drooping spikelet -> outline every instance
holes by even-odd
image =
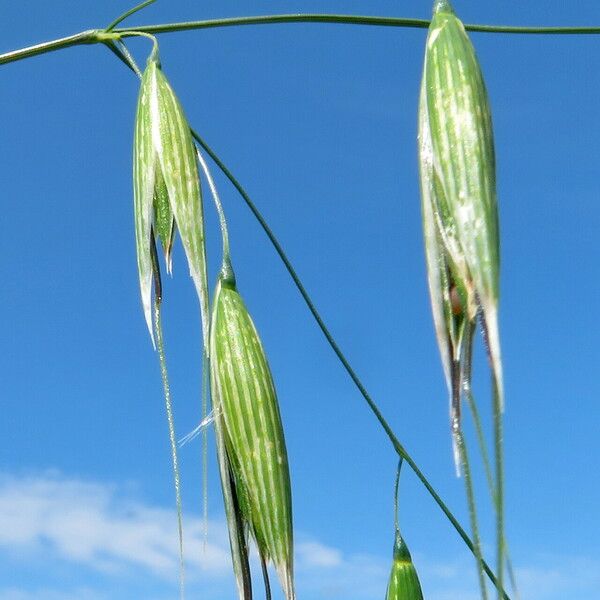
[[[461,386],[470,376],[471,345],[477,317],[481,319],[497,393],[501,403],[503,398],[503,378],[498,327],[499,239],[496,191],[495,157],[490,109],[481,70],[473,47],[460,20],[456,17],[448,0],[437,0],[427,40],[419,110],[419,155],[424,232],[429,285],[437,338],[451,399],[451,416],[453,431],[459,426]]]
[[[208,293],[206,281],[206,261],[204,245],[204,227],[202,201],[196,155],[188,123],[179,102],[161,69],[157,56],[153,51],[143,75],[138,101],[134,139],[134,207],[137,255],[141,294],[147,324],[152,338],[151,293],[153,273],[151,250],[155,235],[159,236],[164,250],[168,271],[171,265],[171,250],[176,224],[186,253],[189,267],[201,304],[205,349],[208,350]]]
[[[274,563],[287,600],[295,599],[293,576],[293,547],[291,490],[287,455],[279,408],[271,374],[263,348],[252,320],[232,279],[221,276],[217,285],[212,312],[210,353],[211,357],[211,385],[221,476],[228,520],[231,546],[240,598],[246,600],[251,597],[245,531],[248,530],[255,541],[262,561]]]
[[[418,576],[409,551],[399,531],[396,529],[396,535],[393,556],[393,563],[387,589],[386,600],[423,600],[422,592]]]

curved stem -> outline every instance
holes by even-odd
[[[151,54],[149,60],[158,60],[158,41],[156,37],[150,33],[144,31],[132,30],[128,30],[121,32],[116,32],[119,38],[124,37],[144,37],[152,41],[153,45]]]
[[[395,481],[394,494],[394,517],[395,531],[398,532],[400,531],[399,524],[399,483],[403,459],[404,458],[400,457],[397,469]]]
[[[302,23],[336,24],[415,28],[425,29],[429,27],[430,21],[425,19],[403,18],[337,14],[296,13],[292,14],[261,15],[192,21],[136,27],[136,31],[143,31],[156,34],[203,29],[237,26]]]
[[[234,26],[292,23],[320,23],[393,27],[428,29],[431,20],[424,19],[337,14],[309,14],[287,14],[238,17],[153,25],[136,27],[136,31],[145,31],[151,33],[165,33],[198,29],[216,28]],[[600,26],[551,27],[531,26],[512,26],[477,24],[465,24],[466,29],[473,32],[519,34],[600,34]]]
[[[223,263],[222,270],[226,271],[231,268],[230,251],[228,228],[226,219],[222,204],[215,184],[207,164],[199,149],[196,147],[196,151],[199,163],[208,183],[218,215],[222,240]]]
[[[345,369],[389,439],[397,454],[405,460],[447,518],[471,552],[475,555],[475,548],[471,539],[413,459],[398,439],[369,393],[348,361],[324,322],[281,245],[261,214],[243,187],[227,167],[204,140],[192,129],[192,134],[197,141],[238,191],[269,239],[283,263],[327,341]],[[482,559],[482,565],[486,573],[492,582],[497,585],[497,578],[487,563]],[[504,600],[510,600],[508,594],[504,592]]]
[[[293,23],[321,23],[427,29],[431,21],[420,19],[334,14],[282,14],[205,20],[155,25],[148,25],[131,28],[114,28],[111,32],[126,35],[133,31],[156,34],[201,29],[250,25]],[[107,31],[99,29],[92,29],[80,33],[5,53],[0,55],[0,65],[9,63],[72,46],[86,44],[105,43]],[[465,28],[470,31],[486,33],[560,35],[600,35],[600,26],[550,27],[528,26],[502,26],[479,24],[466,24]]]
[[[105,31],[109,32],[116,28],[118,25],[130,16],[140,11],[151,4],[152,4],[157,0],[145,0],[145,1],[135,6],[124,13],[118,17],[108,25]]]

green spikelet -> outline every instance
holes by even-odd
[[[170,256],[175,224],[179,232],[186,254],[190,271],[200,300],[205,350],[208,350],[208,296],[204,239],[204,225],[201,190],[195,151],[188,123],[179,102],[160,67],[157,56],[153,52],[144,71],[138,101],[134,141],[134,208],[138,267],[142,300],[148,328],[152,337],[151,300],[152,269],[150,249],[154,233],[159,236],[165,253],[168,271],[171,263]]]
[[[386,600],[423,600],[422,592],[419,580],[409,551],[399,531],[397,529],[393,555],[393,563],[387,590]]]
[[[470,377],[470,350],[477,317],[481,318],[498,396],[503,399],[503,383],[498,324],[499,238],[496,193],[495,159],[491,117],[486,89],[474,49],[461,23],[446,0],[439,0],[434,7],[434,14],[428,34],[419,109],[419,156],[424,232],[429,283],[436,333],[451,399],[451,416],[453,431],[459,426],[461,383]]]
[[[171,272],[172,268],[171,252],[175,234],[175,223],[169,200],[168,191],[160,170],[158,171],[156,179],[153,203],[154,219],[154,230],[161,243],[165,257],[167,272]]]
[[[213,307],[211,329],[211,385],[216,422],[218,448],[222,482],[230,531],[230,539],[240,598],[246,600],[251,597],[247,577],[247,551],[244,535],[246,527],[255,541],[261,558],[274,563],[287,600],[294,600],[291,490],[286,448],[279,409],[271,374],[263,348],[251,318],[232,279],[221,276],[217,285]]]

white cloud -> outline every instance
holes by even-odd
[[[110,578],[145,574],[172,584],[178,575],[178,543],[176,533],[176,518],[173,510],[150,505],[135,499],[123,488],[115,485],[67,478],[55,472],[48,472],[40,475],[21,477],[0,474],[0,551],[26,566],[37,557],[40,565],[49,559],[81,565]],[[388,565],[371,557],[348,555],[309,536],[299,534],[295,549],[298,587],[332,597],[361,598],[370,596],[373,590],[385,586]],[[228,538],[224,523],[216,521],[209,522],[209,537],[205,545],[202,520],[188,515],[184,520],[187,580],[211,580],[217,585],[232,577]],[[12,587],[0,590],[0,600],[103,600],[111,596],[89,589],[79,589],[69,592],[37,589],[29,592]]]
[[[600,587],[600,559],[589,559],[567,556],[561,557],[544,557],[544,567],[535,566],[522,568],[517,568],[516,576],[522,591],[523,599],[535,598],[535,600],[544,600],[558,598],[577,598],[577,600],[597,600]]]
[[[158,595],[155,600],[172,599],[178,573],[178,546],[174,511],[144,503],[119,486],[67,478],[55,472],[26,477],[0,475],[0,552],[29,571],[37,568],[42,577],[29,581],[26,587],[15,585],[15,581],[4,581],[5,588],[0,588],[0,600],[117,600],[113,590],[134,581],[134,585],[149,581]],[[369,600],[384,596],[392,556],[380,557],[358,553],[346,553],[306,534],[298,533],[296,537],[296,573],[299,595],[306,600],[322,599]],[[562,600],[567,597],[582,600],[592,600],[600,586],[600,560],[539,556],[530,566],[517,568],[517,575],[523,600]],[[188,515],[185,520],[186,557],[188,580],[192,586],[202,586],[204,598],[222,598],[224,588],[234,594],[227,534],[224,522],[212,521],[209,525],[209,537],[205,546],[202,521],[197,517]],[[422,557],[415,557],[427,600],[478,600],[477,586],[472,560],[466,554],[461,558],[446,562],[433,563]],[[55,579],[47,579],[49,588],[39,587],[45,572],[53,569],[47,565],[63,564],[67,572],[82,572],[69,565],[90,569],[79,580],[63,585]],[[125,591],[118,598],[140,597]],[[145,591],[142,597],[151,600]]]
[[[307,567],[322,567],[326,568],[339,567],[342,563],[342,556],[339,550],[314,541],[305,541],[296,544],[296,555],[299,563]]]
[[[82,564],[96,570],[106,572],[121,572],[129,567],[140,568],[164,578],[177,577],[178,555],[175,515],[172,510],[150,506],[123,496],[123,491],[112,485],[66,479],[60,475],[48,473],[41,476],[18,478],[7,476],[0,477],[0,548],[14,556],[20,553],[50,553],[61,559]],[[186,519],[186,553],[190,571],[213,575],[223,575],[229,573],[230,561],[225,529],[222,523],[210,523],[211,539],[204,545],[202,522],[198,519]]]

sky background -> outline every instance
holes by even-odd
[[[177,546],[171,466],[158,363],[147,333],[139,298],[132,217],[131,149],[138,82],[104,47],[71,48],[0,68],[1,143],[0,310],[0,600],[174,600],[177,596]],[[445,386],[433,332],[423,256],[416,154],[417,101],[426,31],[334,25],[296,24],[200,31],[160,36],[162,64],[191,121],[241,180],[281,240],[327,323],[404,444],[464,524],[468,522],[462,482],[454,477]],[[490,93],[496,137],[502,246],[501,327],[506,383],[505,421],[507,534],[524,600],[594,600],[600,598],[600,487],[597,476],[600,447],[598,308],[600,299],[598,178],[600,38],[472,35]],[[286,433],[293,488],[299,600],[384,598],[393,541],[393,486],[397,456],[321,336],[279,260],[238,195],[213,168],[229,220],[233,259],[240,289],[260,331],[276,381]],[[477,599],[473,561],[461,541],[408,468],[401,480],[401,525],[429,600]],[[211,436],[208,543],[203,547],[200,442],[181,449],[189,598],[225,599],[235,597]],[[197,301],[180,246],[176,246],[173,279],[165,283],[164,324],[178,435],[183,436],[199,422],[200,336]],[[122,0],[37,1],[0,3],[0,52],[106,24],[130,6]],[[431,2],[163,0],[128,21],[130,25],[274,12],[334,12],[428,18]],[[555,25],[600,24],[598,1],[482,2],[454,0],[464,22]],[[486,553],[493,560],[494,527],[480,463],[474,461]],[[487,368],[479,346],[474,378],[477,395],[489,431]],[[208,241],[213,281],[221,255],[217,222],[207,198]],[[135,40],[130,47],[142,65],[149,50],[147,41]]]

